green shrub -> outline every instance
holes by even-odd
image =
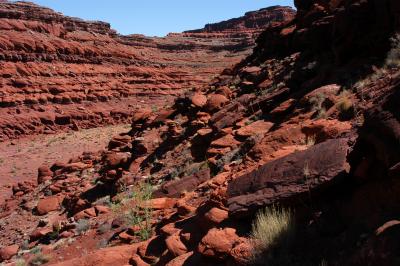
[[[140,229],[135,232],[135,233],[138,238],[142,241],[148,240],[151,236],[151,206],[149,206],[149,202],[152,196],[153,188],[149,183],[144,182],[139,184],[132,193],[132,198],[134,199],[135,203],[134,207],[128,211],[125,215],[125,219],[127,224],[131,226],[136,226]]]

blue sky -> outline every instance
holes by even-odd
[[[293,6],[293,0],[188,0],[82,0],[29,0],[31,1],[50,8],[69,16],[79,17],[88,20],[99,20],[111,23],[112,27],[122,34],[127,34],[138,33],[150,36],[163,36],[170,32],[180,32],[187,30],[201,28],[207,23],[216,22],[243,15],[245,12],[254,10],[273,5],[288,5]]]

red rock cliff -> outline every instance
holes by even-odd
[[[202,86],[223,69],[237,62],[249,53],[254,43],[254,37],[236,36],[229,33],[220,34],[218,40],[213,41],[213,36],[193,33],[189,37],[185,34],[173,34],[164,38],[151,38],[139,35],[121,36],[111,29],[109,24],[104,22],[90,22],[65,16],[50,9],[24,2],[9,3],[4,1],[0,6],[0,107],[0,140],[6,139],[34,133],[52,132],[65,128],[92,127],[97,125],[125,121],[142,100],[147,104],[158,106],[167,104],[174,96],[189,88]],[[260,13],[256,12],[251,16],[253,22],[258,20],[274,22],[290,19],[293,15],[293,11],[287,7],[287,16],[272,15],[276,12],[280,14],[282,9],[277,7]],[[249,30],[258,23],[254,22],[241,28]]]

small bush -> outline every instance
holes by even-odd
[[[106,239],[101,239],[97,244],[97,246],[99,249],[104,248],[108,246],[108,240]]]
[[[151,184],[144,182],[134,187],[132,190],[128,191],[119,195],[118,203],[112,204],[111,208],[115,216],[123,220],[127,226],[133,226],[139,229],[134,233],[140,241],[145,241],[151,237],[151,216],[152,218],[151,206],[149,206],[149,201],[152,196],[153,188]],[[99,228],[100,230],[104,228]]]
[[[29,263],[29,265],[36,266],[42,265],[50,261],[50,257],[47,255],[41,254],[43,253],[38,253],[38,255],[37,253]]]
[[[344,119],[349,119],[353,117],[354,115],[354,104],[350,96],[350,92],[349,92],[345,90],[339,95],[339,100],[337,104],[336,103],[337,109],[339,110],[341,118]]]
[[[400,34],[398,33],[391,38],[391,45],[392,47],[390,51],[388,52],[387,57],[385,61],[385,67],[394,68],[400,67]]]
[[[326,97],[323,93],[320,93],[310,99],[310,103],[312,104],[312,112],[313,110],[316,114],[316,117],[319,118],[325,118],[326,116],[326,110],[323,106],[324,101],[325,103]]]
[[[90,229],[90,225],[89,220],[85,219],[81,219],[77,222],[76,226],[76,230],[78,234],[81,234],[85,232]]]
[[[41,247],[40,246],[36,246],[32,248],[29,252],[29,253],[33,254],[37,254],[41,253]]]
[[[111,224],[106,222],[102,224],[98,227],[97,231],[98,233],[103,234],[109,232],[111,228]]]
[[[151,237],[151,207],[148,203],[152,196],[153,188],[150,183],[140,183],[132,193],[132,197],[135,201],[135,206],[126,213],[125,216],[126,223],[131,226],[138,226],[139,230],[135,234],[141,241],[145,241]]]
[[[17,259],[15,262],[15,266],[26,266],[27,264],[25,260],[21,258],[22,259]]]
[[[255,261],[259,259],[261,255],[265,255],[268,251],[270,259],[274,250],[279,252],[279,257],[284,256],[282,253],[286,253],[294,236],[295,231],[295,227],[293,215],[291,211],[280,207],[273,206],[265,209],[265,210],[258,213],[252,225],[252,229],[251,238],[254,246],[253,253]],[[274,265],[272,262],[268,265]]]
[[[309,135],[311,136],[306,136],[306,138],[305,143],[307,147],[310,147],[315,145],[316,141],[316,136],[314,135]]]

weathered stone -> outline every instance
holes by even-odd
[[[301,198],[309,192],[316,190],[322,191],[328,188],[332,184],[341,180],[345,173],[349,172],[349,165],[346,160],[349,147],[346,139],[334,139],[314,146],[304,151],[296,152],[287,156],[268,163],[256,170],[250,173],[240,177],[231,182],[228,187],[228,193],[229,197],[228,202],[230,213],[236,215],[247,215],[261,207],[283,201],[294,200]]]
[[[195,189],[200,184],[210,179],[210,171],[209,169],[205,169],[196,173],[191,176],[188,176],[178,180],[172,181],[169,182],[165,184],[158,190],[153,193],[154,198],[155,197],[178,197],[183,191],[189,192]]]

